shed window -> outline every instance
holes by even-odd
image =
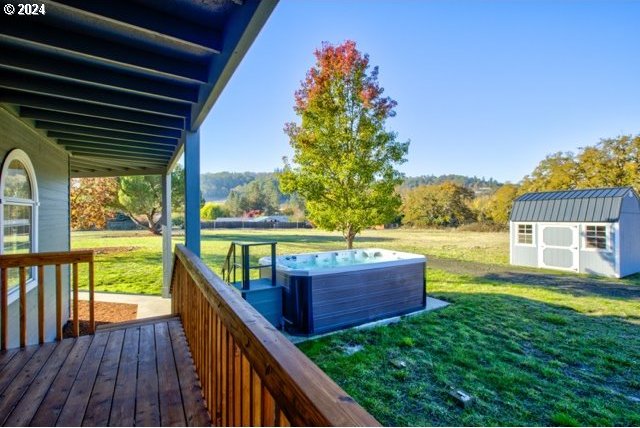
[[[37,250],[35,230],[37,203],[37,186],[33,167],[28,156],[24,151],[16,149],[8,154],[3,164],[0,180],[0,189],[1,201],[0,218],[2,225],[0,232],[1,239],[0,254],[20,254],[33,252]],[[18,269],[8,269],[9,289],[15,289],[19,283],[19,274]],[[27,279],[31,280],[34,276],[33,269],[27,269]]]
[[[518,233],[517,240],[518,244],[522,244],[533,245],[533,228],[532,224],[518,224]]]
[[[608,245],[607,227],[603,225],[587,225],[585,231],[585,248],[596,249],[607,249]]]

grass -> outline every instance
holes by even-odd
[[[568,288],[532,283],[496,279],[486,275],[430,268],[428,272],[429,295],[449,301],[453,305],[441,310],[403,319],[399,324],[366,330],[351,330],[301,344],[300,348],[384,425],[640,425],[640,303],[639,292],[625,298],[590,287],[580,288],[581,283]],[[108,248],[97,256],[96,280],[100,290],[157,294],[161,288],[160,239],[143,233],[87,232],[72,234],[73,248]],[[491,264],[497,269],[508,269],[508,239],[507,234],[435,231],[393,230],[389,231],[367,231],[356,244],[361,247],[378,247],[415,252],[463,263]],[[218,273],[230,240],[273,239],[278,241],[278,252],[285,253],[335,249],[343,246],[341,236],[312,230],[274,231],[217,231],[203,232],[202,252],[204,260]],[[475,398],[474,405],[464,410],[448,396],[449,388],[461,388]],[[623,281],[609,281],[614,285],[636,287],[640,281],[637,276]],[[349,355],[345,348],[362,345],[362,350]],[[560,274],[556,282],[560,283],[576,276]],[[396,360],[404,361],[406,366],[392,364]],[[592,281],[589,277],[579,276],[579,280]],[[458,262],[450,262],[448,268],[454,268]]]

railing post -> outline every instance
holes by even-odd
[[[79,312],[78,291],[78,264],[74,262],[72,266],[73,274],[73,327],[73,336],[78,338],[79,334],[79,317],[78,310]]]
[[[39,343],[42,344],[44,343],[44,304],[45,300],[44,287],[44,265],[39,265],[37,270],[38,280],[38,327]]]
[[[6,350],[8,346],[8,276],[8,268],[2,268],[0,274],[1,279],[0,282],[0,321],[1,325],[0,336],[0,350]]]
[[[200,141],[199,130],[191,132],[186,132],[184,160],[185,168],[185,246],[199,257],[200,253],[200,171]]]
[[[26,307],[27,309],[26,300],[26,268],[23,266],[19,266],[19,306],[20,312],[19,316],[20,320],[20,346],[25,348],[26,344],[26,335],[27,331],[26,316]]]
[[[94,267],[93,254],[89,263],[89,310],[90,314],[89,331],[92,335],[95,331],[95,295],[94,288],[95,290],[94,283]]]
[[[56,340],[61,341],[63,336],[62,331],[62,276],[61,267],[60,263],[55,265],[56,281]]]

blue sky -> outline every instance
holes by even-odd
[[[293,111],[293,95],[314,59],[312,53],[324,41],[339,43],[349,38],[356,41],[360,50],[370,55],[371,64],[380,66],[379,79],[387,94],[398,101],[397,116],[388,121],[388,128],[398,132],[400,140],[411,140],[408,161],[400,169],[409,175],[456,173],[516,182],[532,170],[545,155],[596,143],[601,138],[640,131],[640,1],[415,1],[281,0],[201,128],[201,171],[270,171],[282,166],[282,156],[292,153],[283,129],[283,123],[297,119]]]

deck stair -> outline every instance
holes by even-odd
[[[276,270],[275,263],[277,241],[255,241],[251,242],[233,241],[230,246],[222,268],[222,279],[239,292],[242,297],[255,308],[274,326],[280,327],[282,323],[282,287],[276,284]],[[251,264],[250,248],[258,246],[270,246],[271,254],[271,264]],[[259,270],[260,278],[251,278],[252,270]],[[237,278],[240,272],[240,279]]]

